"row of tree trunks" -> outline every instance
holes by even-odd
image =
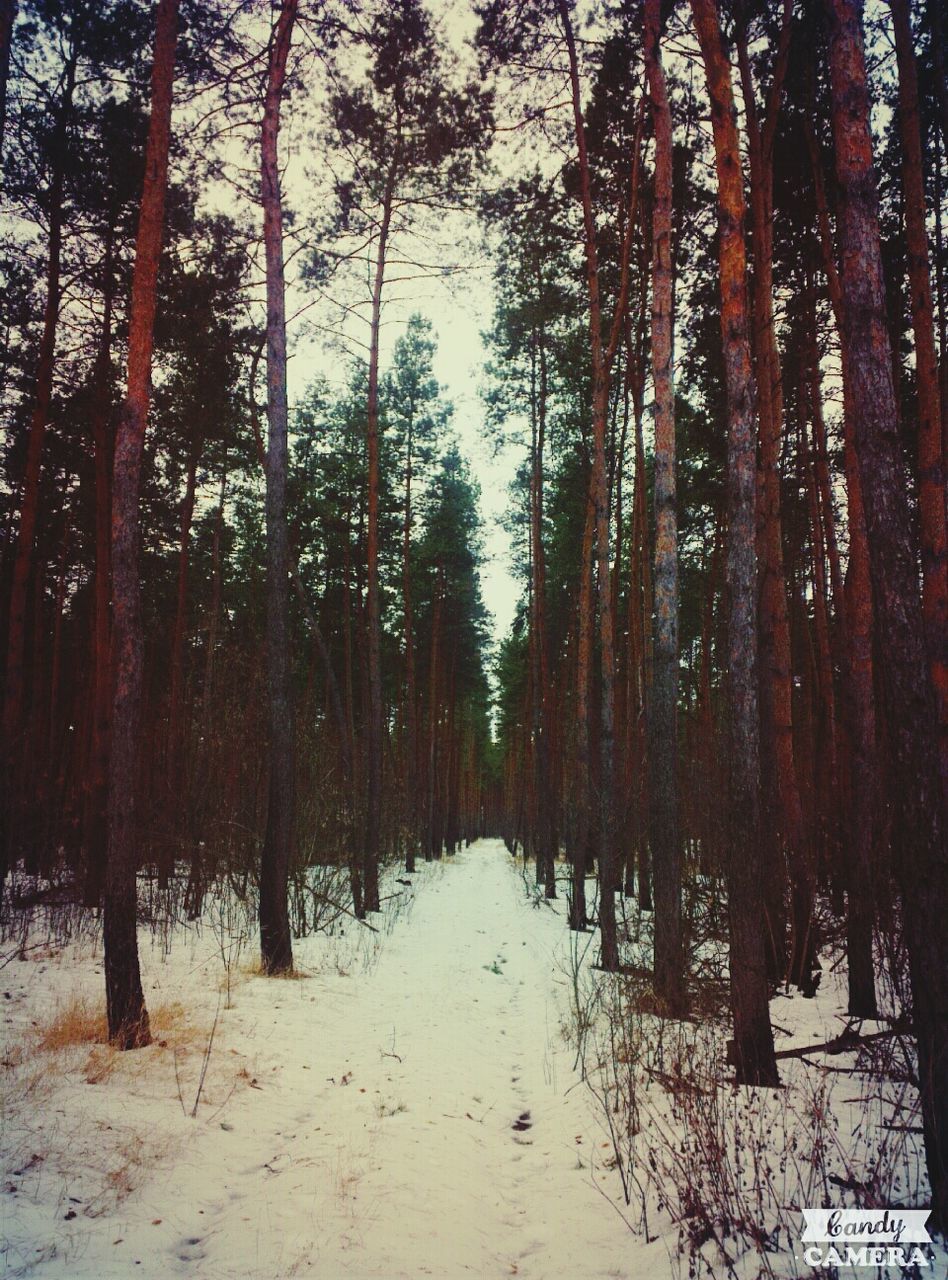
[[[620,280],[608,335],[604,336],[596,227],[592,195],[592,182],[582,102],[576,45],[567,0],[558,0],[557,8],[568,55],[571,100],[583,219],[583,235],[592,379],[592,451],[589,481],[594,520],[594,543],[596,568],[597,630],[600,663],[599,716],[598,843],[600,891],[599,916],[602,968],[617,972],[620,962],[614,893],[622,886],[618,849],[616,778],[615,770],[616,638],[612,593],[610,472],[607,460],[607,439],[609,428],[610,372],[626,328],[629,281],[629,260],[637,213],[640,153],[644,111],[639,110],[632,148],[628,201],[623,211],[625,223],[620,254]]]
[[[34,396],[20,499],[20,515],[15,545],[9,607],[3,715],[5,793],[3,803],[7,830],[0,833],[0,866],[5,870],[11,841],[18,839],[17,827],[24,813],[23,779],[22,775],[24,716],[27,694],[27,626],[31,585],[35,571],[34,555],[44,443],[53,393],[55,353],[60,310],[64,209],[65,164],[79,58],[78,47],[74,42],[64,65],[63,86],[56,110],[53,162],[46,194],[49,218],[44,319],[38,354]]]

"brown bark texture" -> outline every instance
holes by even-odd
[[[123,1050],[149,1044],[151,1037],[141,984],[137,940],[137,898],[138,838],[137,789],[143,673],[143,643],[139,560],[141,468],[149,402],[157,279],[163,234],[179,0],[159,0],[151,84],[151,110],[129,316],[127,391],[118,420],[113,467],[111,560],[113,593],[112,667],[114,684],[109,780],[107,871],[104,904],[104,948],[109,1036]]]
[[[746,276],[745,209],[739,143],[729,61],[725,55],[716,0],[692,0],[691,6],[703,58],[711,106],[718,188],[718,219],[722,338],[724,350],[728,428],[727,493],[728,513],[726,576],[729,595],[728,664],[730,779],[730,846],[727,869],[731,945],[730,978],[734,1034],[734,1059],[740,1083],[774,1085],[778,1079],[770,1019],[763,925],[763,889],[760,850],[760,786],[757,675],[757,578],[755,553],[756,459],[756,425]]]
[[[676,496],[676,460],[673,347],[672,213],[672,121],[660,51],[661,0],[645,0],[645,59],[655,140],[651,336],[652,369],[655,401],[654,478],[655,515],[653,677],[649,716],[650,740],[649,837],[652,851],[655,910],[654,953],[654,985],[657,998],[670,1013],[679,1014],[684,1006],[684,965],[681,914],[682,853],[679,821],[677,715],[678,693],[678,550]]]
[[[864,497],[881,677],[888,728],[894,805],[893,856],[905,912],[924,1133],[935,1224],[948,1227],[948,930],[948,859],[938,758],[938,730],[935,697],[929,675],[922,611],[898,427],[886,309],[860,0],[826,0],[836,173],[841,199],[839,231],[844,340],[852,382],[856,448]]]
[[[261,171],[267,302],[266,345],[268,433],[266,477],[267,576],[266,646],[270,745],[270,771],[266,829],[261,860],[260,905],[261,962],[265,973],[290,972],[294,961],[286,897],[293,836],[295,798],[294,723],[290,683],[289,590],[290,559],[286,509],[288,451],[287,357],[282,212],[278,147],[281,109],[287,63],[297,11],[297,0],[283,0],[271,40],[261,139]]]
[[[768,940],[773,975],[809,989],[813,963],[811,854],[794,753],[791,644],[783,549],[780,483],[780,456],[784,425],[784,403],[780,357],[776,336],[773,290],[773,148],[781,107],[791,42],[792,2],[784,0],[779,40],[762,120],[759,115],[744,23],[738,25],[737,46],[745,109],[750,177],[750,206],[753,254],[752,304],[759,443],[757,505],[757,531],[759,566],[759,664],[763,814],[761,827],[762,851],[766,855],[765,902],[768,908]],[[791,884],[791,952],[787,958],[784,932],[783,887],[787,877],[785,860]],[[787,858],[775,840],[782,839]]]

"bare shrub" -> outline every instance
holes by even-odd
[[[626,1205],[635,1212],[623,1215],[633,1230],[653,1239],[659,1229],[677,1228],[679,1269],[690,1277],[768,1277],[810,1274],[794,1257],[804,1207],[828,1204],[880,1207],[923,1203],[928,1192],[919,1129],[917,1092],[906,1073],[911,1066],[911,1044],[897,1034],[874,1041],[841,1060],[786,1058],[782,1064],[784,1086],[776,1091],[735,1086],[725,1075],[727,1028],[725,1020],[675,1021],[657,1017],[648,979],[599,977],[600,1013],[591,1029],[583,1024],[593,1003],[587,991],[578,1014],[578,1034],[587,1040],[584,1069],[610,1142]]]

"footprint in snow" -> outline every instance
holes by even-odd
[[[531,1129],[533,1124],[530,1111],[526,1110],[519,1115],[512,1125],[512,1129],[519,1132],[523,1132]]]
[[[178,1242],[173,1249],[179,1259],[184,1262],[197,1262],[202,1260],[207,1256],[203,1247],[204,1242],[202,1237],[188,1237]]]

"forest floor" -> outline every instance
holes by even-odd
[[[925,1204],[927,1184],[907,1043],[889,1021],[861,1025],[857,1044],[833,1042],[845,1026],[845,968],[828,955],[816,1000],[779,992],[772,1003],[784,1089],[740,1090],[726,1082],[726,1015],[673,1024],[648,1013],[648,980],[623,984],[593,968],[599,935],[568,932],[563,899],[547,904],[499,841],[483,840],[457,856],[385,876],[383,910],[368,929],[347,917],[295,944],[296,975],[268,980],[254,970],[257,944],[251,905],[227,890],[207,899],[202,920],[168,927],[143,886],[142,969],[155,1043],[145,1050],[119,1055],[106,1044],[100,923],[91,912],[38,908],[0,948],[0,1274],[62,1280],[339,1278],[589,1280],[774,1279],[813,1275],[800,1256],[801,1205]],[[626,957],[647,974],[652,917],[632,912]],[[939,1250],[927,1275],[948,1275],[948,1252]]]
[[[142,931],[142,965],[157,1044],[121,1057],[102,1045],[70,1043],[72,1022],[94,1022],[101,999],[101,954],[97,939],[77,939],[63,951],[37,946],[0,973],[6,1016],[5,1059],[14,1078],[3,1108],[2,1270],[41,1277],[281,1277],[622,1277],[670,1274],[668,1248],[635,1239],[616,1210],[622,1195],[610,1162],[613,1150],[560,1031],[570,1006],[564,904],[532,904],[516,866],[499,841],[481,841],[459,856],[422,867],[377,934],[349,922],[344,936],[317,936],[296,944],[299,979],[269,980],[248,973],[252,939],[235,957],[233,937],[204,928],[168,938]],[[217,1003],[221,1005],[196,1118],[190,1115]],[[219,996],[230,945],[232,1008]]]

